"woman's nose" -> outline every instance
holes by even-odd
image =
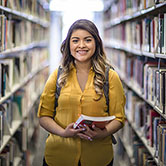
[[[85,45],[84,41],[80,41],[79,46],[80,48],[85,47]]]

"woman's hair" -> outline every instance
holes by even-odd
[[[84,19],[80,19],[80,20],[75,21],[71,26],[69,30],[66,38],[62,43],[61,48],[61,52],[63,56],[62,63],[62,73],[59,78],[59,80],[58,80],[61,87],[62,87],[65,85],[67,78],[68,75],[71,69],[71,64],[74,64],[74,58],[71,54],[70,49],[70,39],[73,32],[74,31],[78,29],[86,30],[87,31],[94,37],[96,46],[95,52],[91,59],[93,69],[95,73],[94,80],[94,85],[96,93],[100,96],[99,99],[102,97],[103,93],[103,87],[105,80],[105,73],[106,65],[110,65],[107,63],[106,56],[106,55],[103,48],[103,44],[101,38],[100,38],[98,30],[94,23],[88,20]]]

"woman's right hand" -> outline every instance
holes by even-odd
[[[66,138],[69,137],[76,137],[78,133],[80,133],[84,131],[85,129],[86,128],[74,129],[73,127],[74,123],[69,124],[66,128],[65,128],[62,136]]]

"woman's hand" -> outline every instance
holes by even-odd
[[[81,139],[83,139],[93,141],[93,139],[96,139],[103,138],[109,135],[109,134],[106,129],[101,129],[97,127],[94,125],[92,125],[92,129],[87,126],[82,127],[86,130],[82,132],[77,134]]]
[[[85,131],[85,128],[74,129],[73,127],[74,123],[69,124],[66,128],[65,128],[63,133],[62,136],[65,137],[73,137],[77,136],[78,133]]]
[[[61,136],[62,137],[73,137],[77,136],[77,134],[85,130],[84,128],[76,129],[73,128],[73,125],[74,123],[69,124],[65,129],[58,125],[51,117],[43,116],[44,117],[40,117],[39,120],[40,125],[50,133]]]
[[[114,120],[112,121],[106,125],[104,129],[101,129],[97,127],[94,125],[92,125],[92,129],[87,126],[82,126],[82,128],[86,128],[84,129],[86,130],[81,133],[76,134],[82,139],[93,141],[91,140],[95,139],[104,138],[111,135],[115,133],[121,128],[122,128],[122,123],[116,120]]]

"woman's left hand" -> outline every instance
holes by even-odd
[[[97,139],[106,137],[108,134],[107,130],[105,129],[101,129],[99,128],[94,125],[93,124],[92,129],[85,125],[85,127],[84,125],[85,131],[77,134],[81,139],[83,139],[93,141],[93,139]]]

